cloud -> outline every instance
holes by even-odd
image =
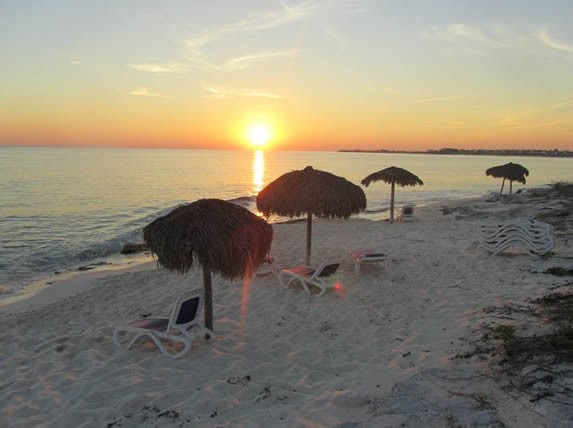
[[[539,106],[536,108],[536,112],[541,113],[550,112],[554,112],[564,110],[570,110],[573,106],[573,96],[569,94],[569,96],[561,98],[561,99],[553,103]]]
[[[481,29],[463,24],[458,23],[447,26],[446,28],[432,27],[429,33],[427,33],[430,37],[454,43],[462,41],[468,41],[474,44],[492,47],[502,47],[507,46],[507,44],[495,38],[491,35],[484,33]]]
[[[438,102],[454,100],[465,99],[472,97],[470,95],[454,94],[453,95],[449,95],[429,97],[421,98],[413,101],[414,104],[420,104]]]
[[[568,44],[550,37],[546,30],[541,31],[536,34],[538,38],[544,45],[553,49],[570,53],[573,53],[573,44]]]
[[[161,64],[153,64],[149,63],[143,64],[130,64],[130,67],[136,70],[149,72],[156,73],[172,73],[184,71],[187,68],[185,64],[174,62],[169,63]]]
[[[243,69],[259,63],[282,57],[297,54],[296,50],[272,52],[268,52],[233,58],[222,65],[217,65],[207,59],[206,48],[218,41],[245,33],[258,33],[309,20],[328,10],[332,10],[350,14],[365,12],[364,0],[351,1],[347,0],[321,0],[304,1],[291,7],[284,2],[279,0],[280,8],[258,14],[254,14],[233,23],[207,29],[193,37],[187,38],[181,42],[186,49],[186,55],[191,67],[212,70],[230,70]],[[329,27],[319,27],[324,32],[339,43],[344,45],[349,43],[342,36]]]
[[[300,51],[296,50],[287,50],[289,51],[266,52],[255,54],[234,58],[226,62],[221,68],[224,69],[242,69],[247,68],[255,64],[266,62],[277,58],[290,57],[295,55]]]
[[[285,97],[276,93],[260,91],[255,89],[241,90],[216,86],[205,84],[203,84],[203,89],[208,93],[204,96],[210,98],[229,99],[241,97],[261,98],[272,99],[280,99]]]
[[[139,88],[129,92],[129,94],[135,96],[154,97],[159,97],[164,98],[164,96],[158,93],[151,92],[146,88]]]
[[[328,26],[324,25],[320,25],[318,28],[327,36],[335,41],[339,46],[344,47],[348,47],[350,44],[349,40],[343,35],[332,28]]]
[[[250,15],[237,21],[205,29],[194,35],[178,41],[184,47],[183,60],[179,62],[131,64],[130,67],[137,70],[158,73],[166,73],[181,72],[193,70],[220,71],[232,71],[245,69],[264,62],[295,55],[299,50],[287,50],[272,52],[264,52],[238,56],[222,62],[214,62],[207,51],[210,46],[225,39],[236,38],[243,34],[259,33],[305,21],[310,20],[327,11],[349,14],[364,13],[369,9],[364,5],[367,0],[306,0],[291,6],[283,0],[278,0],[279,7],[265,12]],[[333,29],[325,27],[319,27],[325,33],[342,45],[349,43]]]
[[[541,55],[545,53],[539,49],[539,42],[554,51],[573,53],[573,45],[553,38],[548,33],[545,29],[537,32],[533,31],[521,31],[501,26],[489,26],[485,29],[459,23],[443,27],[433,27],[423,34],[427,37],[447,42],[454,46],[456,53],[484,56],[495,50],[503,50],[512,55]]]
[[[531,106],[521,106],[510,108],[506,108],[497,113],[497,126],[503,128],[522,128],[547,126],[551,124],[560,124],[566,121],[570,123],[570,111],[573,107],[573,95],[568,95],[552,102],[544,104]]]
[[[320,8],[320,3],[315,1],[307,1],[294,6],[289,6],[281,1],[281,8],[259,14],[249,16],[236,22],[204,30],[196,36],[184,40],[183,43],[191,52],[200,55],[205,47],[221,39],[233,36],[239,33],[257,32],[277,28],[289,24],[311,18]]]

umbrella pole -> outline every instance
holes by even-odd
[[[310,265],[311,244],[312,234],[312,213],[308,212],[307,217],[307,230],[306,251],[305,265]]]
[[[391,192],[390,211],[390,222],[393,223],[394,221],[394,208],[395,188],[395,183],[396,182],[392,181],[391,186]]]
[[[512,194],[512,180],[510,180],[510,194]]]
[[[212,275],[210,269],[203,267],[204,294],[205,302],[204,308],[205,326],[213,332],[213,310],[212,287]],[[210,339],[210,335],[206,334],[204,339]]]
[[[505,181],[505,176],[502,181],[502,184],[500,192],[500,197],[502,194]]]

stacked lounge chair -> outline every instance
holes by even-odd
[[[528,250],[530,255],[541,256],[548,254],[554,248],[555,244],[553,226],[547,223],[534,220],[516,219],[490,225],[482,225],[479,230],[480,238],[480,244],[484,250],[493,255],[497,255],[509,248],[516,247],[522,247]]]

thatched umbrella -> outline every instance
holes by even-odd
[[[202,266],[205,296],[205,326],[213,331],[212,273],[220,273],[222,277],[231,280],[252,275],[256,266],[270,250],[273,233],[272,227],[266,221],[240,206],[218,199],[203,199],[178,207],[168,214],[155,220],[143,229],[144,239],[149,249],[157,256],[158,264],[166,269],[183,274],[189,271],[195,262]]]
[[[314,169],[308,165],[305,169],[292,171],[283,175],[276,179],[259,192],[256,201],[258,210],[268,217],[271,214],[293,217],[307,214],[307,223],[306,264],[310,265],[312,223],[312,216],[323,218],[342,218],[347,219],[350,215],[355,214],[366,208],[366,196],[360,187],[343,178],[324,171]]]
[[[510,181],[510,195],[512,192],[512,182],[516,181],[520,182],[524,184],[527,183],[525,177],[529,175],[529,171],[521,165],[510,162],[506,164],[493,167],[486,170],[486,176],[492,176],[495,178],[503,178],[500,194],[501,195],[503,191],[504,184],[506,179]]]
[[[382,181],[391,184],[390,218],[390,221],[393,222],[394,216],[395,183],[401,186],[408,186],[423,185],[423,181],[418,177],[412,173],[402,168],[392,166],[377,172],[371,174],[364,178],[361,182],[364,186],[368,187],[371,182]]]

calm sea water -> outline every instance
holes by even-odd
[[[220,198],[241,204],[256,212],[255,197],[260,189],[283,173],[309,165],[344,177],[357,184],[368,174],[393,165],[405,168],[419,176],[425,182],[423,187],[397,188],[397,207],[407,202],[421,205],[447,199],[479,196],[499,190],[500,181],[485,176],[484,169],[511,161],[520,163],[530,170],[527,187],[539,187],[560,180],[573,181],[573,159],[551,158],[514,158],[479,156],[454,156],[321,152],[289,152],[122,149],[13,148],[0,148],[0,299],[18,293],[26,284],[54,273],[74,270],[79,266],[117,254],[125,242],[140,242],[142,227],[180,204],[208,197]],[[368,210],[359,216],[374,219],[386,218],[389,201],[389,186],[380,182],[364,189],[368,200]]]

